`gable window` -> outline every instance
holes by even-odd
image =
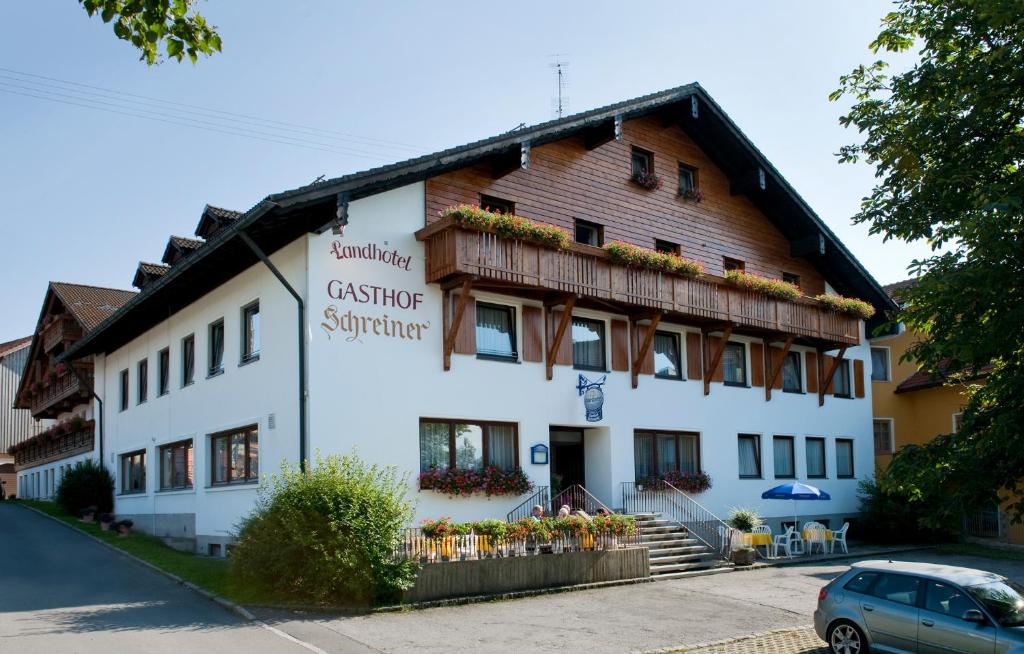
[[[120,374],[120,410],[123,411],[127,410],[129,403],[129,373],[128,369],[123,369]]]
[[[655,250],[661,253],[679,256],[681,252],[679,244],[664,240],[656,239],[655,242]]]
[[[515,324],[515,307],[477,302],[476,307],[476,335],[477,355],[481,357],[506,359],[514,361],[518,358],[517,354]]]
[[[635,430],[634,435],[634,451],[635,481],[643,482],[652,477],[667,472],[695,473],[700,470],[699,437],[697,433],[675,432],[660,432],[641,430]]]
[[[259,441],[257,426],[250,427],[212,435],[210,439],[211,447],[211,484],[219,485],[254,481],[258,480]]]
[[[212,376],[217,375],[223,372],[224,338],[224,321],[221,319],[210,324],[208,330],[209,335],[208,350],[208,376]]]
[[[161,446],[159,451],[160,469],[160,490],[187,489],[193,487],[193,446],[192,439]]]
[[[494,467],[507,471],[516,469],[519,465],[517,425],[511,423],[489,422],[474,422],[440,419],[420,419],[420,472],[436,469],[461,469],[482,471],[486,467]]]
[[[739,474],[739,478],[761,478],[760,436],[751,434],[740,434],[738,437],[738,452]]]
[[[655,377],[678,380],[682,378],[680,355],[680,339],[678,333],[671,332],[657,331],[654,337],[654,355]]]
[[[872,381],[886,382],[891,380],[889,365],[889,348],[879,347],[871,347],[871,365],[872,363],[871,378]]]
[[[782,280],[787,283],[791,284],[799,288],[800,288],[800,277],[798,274],[782,271]]]
[[[800,352],[789,351],[783,363],[782,375],[783,381],[783,392],[798,393],[802,392],[802,367],[801,363],[802,357]]]
[[[121,492],[124,494],[135,493],[145,493],[146,487],[145,450],[135,451],[121,456]]]
[[[746,386],[746,345],[742,343],[727,342],[722,355],[721,364],[723,368],[723,376],[725,385],[736,386]]]
[[[826,466],[825,439],[818,437],[809,437],[805,439],[806,469],[807,478],[826,478]]]
[[[573,364],[575,368],[586,370],[605,371],[605,321],[583,318],[574,316],[572,320],[572,332]]]
[[[837,477],[842,478],[854,478],[853,446],[853,439],[836,439],[836,465]]]
[[[773,436],[773,443],[774,465],[774,476],[777,478],[795,478],[795,463],[794,438],[787,436]]]
[[[195,338],[193,333],[182,339],[181,370],[181,387],[190,386],[194,382],[195,360]]]
[[[242,309],[242,344],[241,363],[246,363],[258,360],[260,356],[260,309],[259,302],[255,301]]]
[[[158,396],[166,395],[169,391],[169,348],[164,348],[158,352]]]
[[[678,191],[679,195],[686,197],[690,197],[697,191],[698,187],[697,168],[680,162],[679,167]]]
[[[480,205],[483,210],[495,213],[511,214],[515,214],[515,203],[510,201],[487,195],[481,195]]]
[[[600,248],[603,244],[603,227],[598,224],[579,219],[575,219],[575,242]]]
[[[137,403],[140,404],[146,402],[148,393],[148,360],[143,358],[137,365],[138,380],[137,381]]]
[[[833,376],[833,392],[836,397],[845,398],[852,398],[850,386],[850,364],[848,359],[842,359],[836,369]]]
[[[891,419],[874,419],[873,424],[874,446],[875,454],[893,454],[892,423]]]
[[[745,271],[745,265],[744,261],[728,257],[723,257],[723,270],[726,272],[734,270],[741,272]]]
[[[634,178],[644,177],[654,172],[653,161],[653,153],[633,146],[631,156],[631,173]]]

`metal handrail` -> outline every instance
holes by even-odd
[[[596,514],[598,509],[602,509],[608,513],[613,513],[613,511],[589,492],[586,488],[579,484],[575,484],[559,492],[555,497],[551,499],[550,505],[552,514],[556,514],[562,506],[567,505],[574,511],[581,509],[589,514]]]
[[[520,504],[507,513],[506,522],[512,523],[531,515],[533,506],[539,505],[543,507],[549,507],[551,502],[550,493],[550,488],[547,486],[540,486],[536,492]]]
[[[655,513],[664,515],[683,526],[690,535],[703,543],[723,559],[729,559],[738,532],[705,507],[684,492],[667,482],[663,482],[655,488],[638,489],[635,482],[622,482],[623,509],[628,513]]]

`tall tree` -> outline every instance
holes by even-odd
[[[194,64],[200,54],[209,55],[221,51],[221,40],[214,26],[209,25],[203,16],[192,8],[193,0],[77,0],[90,16],[99,15],[105,24],[113,22],[114,33],[120,39],[128,41],[141,52],[140,59],[151,65],[158,63],[161,59],[160,45],[164,46],[166,57],[180,62],[186,55]]]
[[[897,318],[923,337],[906,353],[929,371],[947,370],[955,380],[967,383],[986,365],[993,366],[983,385],[972,385],[960,433],[938,438],[926,447],[905,449],[883,481],[913,499],[927,502],[947,495],[956,498],[923,518],[932,524],[949,523],[960,510],[995,500],[997,490],[1015,498],[1014,514],[1024,517],[1024,498],[1019,491],[1024,478],[1024,196],[1024,4],[1021,0],[900,0],[882,22],[880,33],[870,47],[881,59],[844,75],[832,99],[849,98],[854,102],[841,124],[858,128],[863,141],[841,148],[841,162],[866,161],[875,166],[878,181],[854,221],[870,224],[870,232],[908,241],[927,241],[933,253],[909,267],[921,279],[905,296],[906,307]],[[918,49],[916,65],[896,73],[884,57]]]

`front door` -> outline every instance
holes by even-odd
[[[552,427],[549,433],[550,451],[551,492],[553,497],[559,492],[573,485],[585,485],[584,464],[584,435],[582,429]]]

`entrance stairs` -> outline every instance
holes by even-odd
[[[673,579],[693,575],[699,571],[719,569],[725,571],[732,566],[720,559],[715,551],[689,533],[684,526],[657,513],[635,513],[639,535],[640,545],[648,547],[651,576],[659,580]]]

